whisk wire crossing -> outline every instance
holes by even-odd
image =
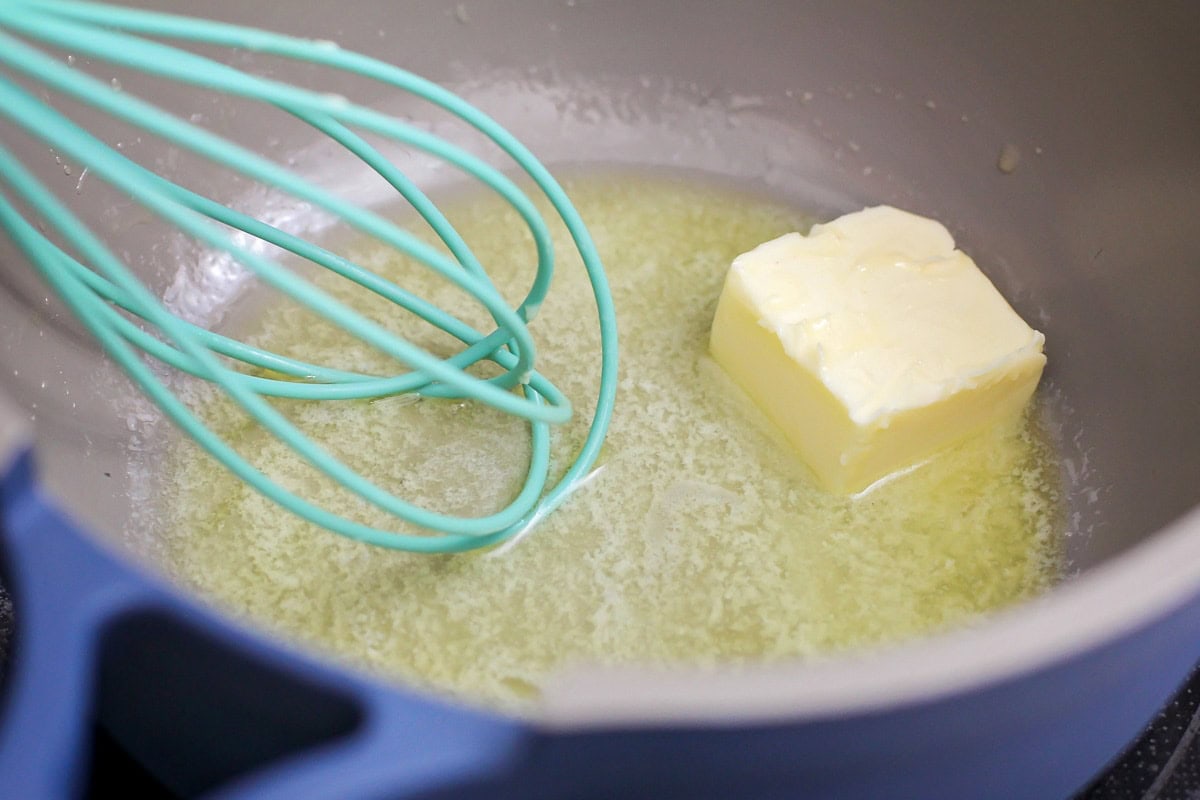
[[[97,176],[199,242],[228,254],[264,282],[408,367],[395,375],[363,375],[268,352],[182,320],[167,310],[131,270],[46,186],[4,146],[0,152],[0,228],[119,365],[162,411],[224,466],[279,505],[330,531],[382,547],[428,553],[465,551],[509,540],[559,505],[594,466],[611,419],[616,392],[617,330],[611,294],[595,244],[563,189],[534,155],[494,120],[446,89],[392,65],[321,42],[206,20],[69,0],[14,0],[0,5],[0,116],[79,162]],[[532,451],[522,489],[505,508],[480,517],[454,516],[412,504],[368,480],[313,442],[266,399],[347,400],[404,394],[474,400],[529,421]],[[569,399],[534,368],[535,346],[528,325],[547,296],[555,259],[549,229],[533,201],[504,173],[449,141],[337,95],[323,94],[251,74],[147,36],[267,53],[375,79],[446,110],[494,143],[543,193],[571,236],[593,289],[601,342],[598,397],[586,438],[562,477],[548,490],[550,427],[571,416]],[[312,243],[172,182],[118,152],[17,83],[18,74],[266,185],[311,203],[441,275],[485,308],[497,328],[487,334],[365,268]],[[432,229],[448,254],[365,208],[355,205],[248,149],[64,64],[38,46],[52,47],[208,90],[273,105],[336,142],[390,184]],[[529,290],[514,309],[503,298],[466,242],[423,191],[355,130],[368,132],[433,155],[488,187],[513,207],[533,238],[538,263]],[[144,356],[218,386],[252,418],[338,484],[422,532],[376,528],[327,511],[278,484],[209,429],[165,383]],[[347,278],[452,335],[464,348],[442,359],[360,315],[274,260],[234,240],[230,228]],[[483,359],[496,363],[502,372],[488,379],[466,372]],[[277,373],[281,378],[247,373],[230,362]]]

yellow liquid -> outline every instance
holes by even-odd
[[[166,482],[165,556],[169,570],[223,607],[344,660],[418,685],[495,705],[519,707],[552,671],[577,662],[713,664],[801,657],[917,636],[968,622],[1045,589],[1057,576],[1059,515],[1054,454],[1037,429],[1036,416],[982,434],[856,499],[824,494],[776,431],[706,355],[707,334],[725,271],[735,255],[786,231],[807,228],[809,220],[773,202],[683,179],[611,175],[578,177],[566,186],[594,235],[611,279],[621,331],[622,368],[617,410],[598,473],[563,506],[512,547],[457,556],[422,556],[371,548],[316,529],[277,508],[188,446],[180,447]],[[526,426],[484,409],[455,402],[399,398],[373,402],[278,404],[331,451],[398,495],[451,512],[477,514],[501,506],[520,485],[528,449]],[[580,265],[563,259],[547,304],[533,326],[541,370],[573,399],[578,414],[555,433],[554,462],[560,472],[584,436],[597,380],[595,313]],[[210,423],[270,474],[314,501],[373,525],[396,527],[394,521],[335,488],[221,401],[201,404]],[[531,278],[529,237],[500,204],[468,197],[450,205],[450,215],[495,279],[514,298]],[[283,352],[344,369],[395,372],[378,355],[290,306],[269,308],[255,324],[254,341]],[[351,243],[348,253],[444,307],[469,308],[457,293],[395,258]],[[358,307],[441,352],[450,352],[446,338],[400,320],[393,308],[345,290]]]

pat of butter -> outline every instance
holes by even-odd
[[[882,205],[814,226],[807,237],[794,232],[765,243],[733,260],[712,322],[711,355],[783,431],[826,488],[838,492],[858,492],[888,474],[914,465],[944,447],[1023,409],[1036,387],[1045,363],[1042,334],[1027,326],[969,257],[957,249],[947,229],[936,221]]]

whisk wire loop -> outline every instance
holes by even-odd
[[[228,255],[273,287],[411,368],[403,374],[379,377],[325,367],[256,348],[180,319],[169,312],[84,224],[8,150],[0,146],[0,179],[28,211],[0,188],[0,226],[108,353],[170,418],[234,474],[290,511],[334,532],[380,546],[424,552],[457,552],[510,539],[559,505],[592,469],[611,420],[617,362],[615,317],[604,269],[586,228],[561,187],[534,156],[497,123],[455,95],[411,73],[331,45],[203,20],[66,0],[13,0],[0,6],[0,115],[42,138],[186,234]],[[478,518],[444,514],[409,503],[363,477],[313,442],[265,399],[270,396],[309,399],[374,398],[408,391],[428,396],[469,398],[530,421],[531,451],[523,487],[504,509]],[[349,101],[255,76],[141,35],[255,50],[340,69],[390,84],[447,110],[495,143],[534,181],[563,221],[583,261],[595,297],[601,340],[599,396],[586,439],[564,474],[548,491],[550,425],[570,418],[571,404],[559,390],[534,369],[535,346],[527,326],[545,299],[553,272],[554,252],[548,228],[533,202],[503,173],[461,148],[418,128]],[[498,327],[487,335],[401,287],[323,248],[173,183],[120,154],[5,76],[7,68],[264,184],[311,203],[433,270],[481,304]],[[432,229],[449,255],[374,213],[343,200],[243,147],[62,64],[24,39],[77,52],[172,80],[274,105],[330,138],[388,182]],[[532,235],[537,256],[536,272],[524,300],[511,309],[470,248],[433,202],[354,128],[422,150],[485,184],[513,207]],[[428,533],[382,530],[333,513],[293,493],[249,462],[203,423],[139,353],[217,385],[255,420],[326,476],[373,505]],[[355,312],[265,255],[235,240],[223,228],[233,229],[340,275],[419,316],[463,342],[463,350],[440,359]],[[498,364],[502,374],[484,379],[464,371],[485,358]],[[222,357],[285,376],[282,380],[228,368]],[[27,213],[51,225],[67,249],[53,242],[26,218]]]
[[[393,335],[271,261],[236,247],[224,234],[158,191],[158,187],[137,171],[126,168],[124,157],[90,137],[67,119],[10,83],[3,94],[8,96],[3,113],[54,144],[60,151],[85,161],[96,174],[118,184],[147,207],[200,240],[231,253],[271,286],[291,296],[385,353],[507,413],[554,423],[564,422],[570,415],[570,407],[534,406],[505,391],[442,364],[441,360]],[[521,376],[531,371],[535,347],[523,320],[494,289],[490,282],[478,279],[426,243],[375,214],[343,200],[251,152],[124,93],[113,92],[95,79],[83,76],[40,53],[0,34],[0,62],[8,63],[24,55],[40,69],[43,81],[73,94],[79,99],[116,115],[136,119],[143,127],[264,183],[278,187],[331,212],[353,226],[425,264],[478,300],[515,340]]]
[[[460,535],[479,537],[519,522],[532,507],[541,491],[542,471],[536,468],[547,455],[536,446],[542,424],[534,424],[535,447],[525,487],[509,507],[486,517],[461,518],[429,511],[393,496],[327,454],[267,402],[242,386],[234,373],[221,367],[215,356],[182,332],[176,318],[156,303],[145,287],[85,227],[68,225],[74,216],[6,150],[0,147],[0,172],[41,216],[63,231],[64,237],[138,303],[147,320],[171,337],[203,370],[202,376],[220,386],[265,428],[338,483],[391,514],[418,525],[432,529],[453,525]],[[105,322],[96,307],[98,299],[75,284],[60,284],[64,300],[139,384],[195,440],[248,483],[287,508],[330,529],[351,537],[372,541],[374,530],[329,513],[283,488],[255,468],[201,422],[138,358]],[[37,231],[10,221],[15,210],[7,198],[0,198],[0,222],[49,281],[57,277],[44,269],[55,261],[39,257]],[[426,537],[411,537],[409,550],[439,540]],[[406,540],[393,534],[372,543],[387,544]]]

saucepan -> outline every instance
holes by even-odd
[[[128,467],[160,431],[113,369],[7,243],[0,243],[0,460],[4,584],[12,598],[15,627],[5,672],[0,748],[0,785],[8,797],[57,797],[76,793],[87,767],[88,733],[97,723],[174,793],[231,797],[1064,797],[1115,756],[1200,658],[1200,241],[1200,8],[1192,3],[1012,3],[549,0],[432,2],[160,2],[153,6],[326,39],[384,58],[457,89],[509,127],[552,166],[678,167],[760,187],[820,217],[886,202],[943,220],[1021,314],[1047,335],[1049,366],[1038,396],[1056,437],[1062,473],[1066,578],[1050,592],[970,626],[912,642],[818,660],[710,670],[581,667],[553,681],[533,711],[518,717],[442,698],[316,657],[213,609],[153,569],[153,536],[131,551],[127,532],[152,501]],[[5,138],[46,181],[73,182],[88,220],[113,238],[152,288],[164,294],[189,258],[163,230],[64,169],[45,148],[4,129]],[[231,105],[189,108],[186,96],[154,98],[243,142],[265,142],[315,175],[338,179],[339,167]],[[165,172],[183,168],[154,142],[131,139],[124,146]],[[222,198],[237,190],[193,174],[191,184]],[[394,99],[375,88],[364,100],[386,108]]]

